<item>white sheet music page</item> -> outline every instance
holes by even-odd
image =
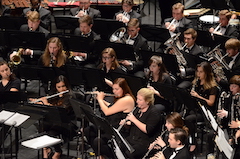
[[[21,143],[23,146],[35,149],[39,149],[50,146],[60,143],[61,143],[61,139],[51,137],[47,135],[45,135],[29,140],[25,141]]]
[[[31,116],[22,114],[18,113],[16,113],[12,116],[6,121],[3,123],[10,126],[13,125],[16,127],[20,125],[27,120],[27,119]]]
[[[0,113],[0,121],[1,123],[5,121],[15,114],[15,112],[13,112],[2,110]]]

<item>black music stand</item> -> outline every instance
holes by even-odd
[[[66,30],[66,29],[70,30],[74,30],[75,28],[79,27],[78,17],[76,17],[69,15],[56,15],[54,16],[55,22],[57,29],[62,29]]]
[[[83,84],[84,84],[83,69],[84,68],[68,65],[66,65],[66,73],[67,79],[68,79],[70,84],[73,86],[79,86]]]
[[[26,48],[30,48],[35,49],[44,50],[46,45],[46,41],[45,34],[40,32],[20,31],[8,31],[8,33],[6,33],[10,36],[8,36],[9,44],[11,48],[17,48],[21,47]]]
[[[209,8],[219,10],[227,9],[230,7],[226,4],[228,3],[224,0],[200,0],[200,2],[203,8]]]
[[[210,32],[208,31],[197,30],[197,34],[198,36],[196,40],[196,42],[197,44],[202,46],[213,47],[214,43],[213,38]]]
[[[13,103],[17,103],[23,101],[27,101],[27,96],[25,92],[17,91],[19,92],[8,91],[4,91],[6,92],[0,92],[0,105],[3,104],[5,104],[9,102]],[[1,107],[3,110],[4,106],[4,105],[2,105]]]
[[[96,31],[96,33],[101,35],[101,39],[105,40],[109,40],[110,36],[118,29],[122,27],[126,27],[124,23],[117,21],[113,19],[96,18],[95,20],[94,18],[94,24],[92,28],[95,33]]]
[[[27,18],[22,16],[21,17],[13,16],[1,16],[0,19],[0,27],[1,29],[12,30],[19,30],[21,26],[21,25],[26,24],[27,24]]]
[[[113,72],[111,74],[111,79],[113,79],[113,81],[118,78],[125,78],[125,79],[127,82],[134,96],[136,96],[138,91],[139,90],[144,87],[146,87],[146,83],[145,79],[141,78],[142,77],[137,77],[133,75],[127,74],[125,74]]]
[[[136,61],[136,58],[134,54],[133,46],[131,45],[119,43],[115,43],[101,40],[97,40],[95,44],[96,53],[97,51],[99,54],[100,56],[100,54],[105,48],[110,47],[114,49],[116,53],[118,61],[119,60],[127,60]]]

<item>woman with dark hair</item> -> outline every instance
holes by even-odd
[[[190,91],[191,96],[195,97],[200,99],[206,103],[205,105],[212,113],[216,113],[215,102],[217,97],[218,91],[217,83],[216,82],[213,74],[211,65],[207,62],[203,62],[199,64],[198,63],[195,78],[192,83],[193,83],[191,93]],[[195,141],[196,123],[198,121],[202,121],[203,119],[203,115],[200,110],[198,105],[196,105],[194,109],[195,110],[189,110],[186,115],[185,120],[186,125],[189,129],[190,136],[192,137],[192,143],[190,151],[192,151],[195,149],[196,141]]]
[[[69,116],[69,119],[74,119],[74,114],[69,100],[73,98],[75,98],[75,96],[71,90],[70,86],[67,80],[64,76],[61,75],[57,77],[52,84],[52,87],[50,91],[50,95],[51,95],[63,92],[68,90],[68,92],[61,94],[52,98],[47,99],[47,97],[44,97],[40,98],[41,100],[42,101],[37,104],[42,104],[47,105],[61,107],[65,108],[68,116]],[[65,124],[59,125],[58,125],[51,123],[47,122],[49,121],[44,121],[43,126],[43,130],[47,132],[50,136],[57,136],[60,134],[67,137],[70,134],[69,131],[72,132],[69,128],[72,129],[72,127],[69,127],[69,124],[65,126],[63,125]],[[54,159],[59,159],[62,153],[61,146],[62,145],[58,144],[53,146],[55,150],[55,152],[52,157]],[[43,158],[48,158],[51,151],[50,148],[44,148],[44,154]],[[37,99],[28,99],[31,101],[35,101]]]
[[[6,61],[0,61],[0,78],[1,76],[0,85],[0,92],[9,91],[20,91],[20,80],[17,78],[15,76],[11,71],[11,70]]]
[[[57,37],[51,37],[47,42],[47,44],[45,50],[43,54],[40,58],[38,64],[38,65],[48,67],[59,67],[57,68],[64,66],[67,60],[67,57],[64,51],[63,50],[63,46],[59,38]]]
[[[110,103],[104,100],[105,94],[104,92],[97,92],[97,100],[101,109],[109,123],[115,128],[118,128],[119,124],[121,120],[126,118],[127,114],[133,110],[135,105],[135,99],[125,79],[123,78],[117,78],[113,83],[112,90],[113,88],[114,98],[114,102]],[[84,129],[85,134],[90,144],[96,153],[98,152],[98,146],[97,129],[94,125]],[[103,132],[102,131],[101,138],[100,154],[96,154],[101,156],[101,157],[105,156],[109,157],[113,157],[112,154],[112,150],[108,147],[107,143],[110,138],[111,140],[111,136],[108,135]],[[124,130],[123,133],[125,133]]]
[[[159,110],[161,111],[165,111],[170,110],[170,102],[163,97],[160,92],[153,87],[152,88],[151,83],[155,82],[163,84],[172,85],[172,81],[170,76],[163,62],[161,57],[155,55],[151,57],[149,61],[149,71],[147,75],[148,83],[148,88],[153,90],[154,92],[155,99],[155,103],[154,103]]]

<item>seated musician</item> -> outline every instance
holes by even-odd
[[[137,76],[143,77],[144,76],[143,69],[143,62],[142,57],[139,52],[141,50],[151,50],[148,44],[146,39],[141,35],[139,33],[140,28],[139,26],[140,24],[138,19],[134,18],[131,18],[127,25],[127,33],[128,34],[124,35],[126,40],[124,43],[128,44],[133,46],[135,57],[136,55],[136,61],[125,60],[119,61],[119,63],[125,66],[128,70],[128,72],[133,73]]]
[[[0,60],[0,74],[1,78],[0,83],[0,92],[9,91],[20,91],[20,81],[19,79],[15,77],[14,73],[12,73],[10,68],[7,63],[7,62],[2,60],[1,62]]]
[[[51,12],[48,10],[44,8],[39,4],[41,4],[41,0],[30,0],[31,6],[31,8],[25,8],[23,11],[24,16],[28,17],[27,16],[29,11],[35,11],[39,12],[41,21],[40,25],[46,29],[48,29],[50,27],[51,21]]]
[[[171,35],[176,35],[173,33],[177,33],[180,32],[180,28],[193,28],[193,26],[192,21],[184,17],[183,10],[184,12],[184,5],[180,3],[177,3],[172,6],[172,18],[168,18],[164,20],[164,27],[168,29],[169,30]]]
[[[209,30],[210,33],[214,33],[215,34],[228,36],[232,38],[238,38],[239,34],[237,29],[236,27],[229,24],[229,19],[230,21],[231,15],[232,15],[230,11],[226,10],[221,10],[218,15],[219,15],[219,25],[214,27],[211,27]]]
[[[122,22],[127,24],[130,20],[130,19],[135,18],[139,19],[139,21],[141,17],[142,16],[131,8],[135,5],[134,4],[133,0],[122,0],[122,11],[116,13],[114,19],[119,20],[117,21],[122,21]]]
[[[240,132],[238,129],[236,133],[237,134],[232,134],[231,132],[233,128],[237,128],[239,129],[240,124],[239,123],[236,119],[239,118],[239,111],[236,106],[239,101],[240,87],[240,75],[235,75],[229,80],[230,86],[229,86],[231,94],[230,95],[225,92],[227,94],[223,94],[220,98],[224,98],[222,100],[223,103],[218,104],[223,108],[219,110],[217,112],[218,117],[221,119],[221,123],[222,129],[227,129],[230,137],[230,142],[233,146],[237,146],[238,148],[238,150],[235,151],[235,155],[234,159],[236,159],[240,157],[239,151],[239,146],[234,143],[234,138],[235,138],[237,142],[237,139],[239,144],[239,142]],[[230,125],[228,124],[231,123]],[[231,136],[234,135],[236,136]],[[229,128],[230,126],[230,130]]]
[[[147,152],[149,144],[151,143],[153,139],[155,139],[159,129],[161,126],[161,116],[159,112],[155,106],[153,105],[154,103],[154,92],[151,90],[147,88],[141,88],[137,93],[137,107],[139,108],[128,114],[126,119],[122,120],[120,124],[126,123],[125,122],[125,120],[130,120],[126,122],[127,125],[130,125],[130,132],[128,137],[126,138],[129,143],[133,148],[135,151],[130,154],[127,150],[126,153],[128,156],[128,158],[138,159],[143,157],[146,152]]]
[[[161,57],[155,55],[151,57],[149,61],[149,71],[147,75],[148,87],[150,89],[154,90],[154,95],[155,99],[154,103],[155,105],[159,110],[160,111],[169,111],[171,110],[170,106],[170,102],[164,98],[158,90],[151,86],[152,81],[153,82],[157,82],[168,85],[173,85],[172,80],[163,62]]]
[[[119,124],[119,123],[122,119],[126,118],[126,115],[134,109],[135,103],[135,99],[128,85],[126,80],[123,78],[117,78],[113,83],[112,89],[115,96],[114,97],[114,103],[110,103],[104,100],[105,94],[102,92],[97,92],[97,97],[96,97],[99,104],[100,108],[106,117],[108,121],[114,128],[118,128]],[[92,147],[96,154],[97,153],[98,151],[98,146],[97,130],[96,126],[91,126],[86,128],[85,127],[84,131],[89,143]],[[108,145],[108,141],[113,136],[110,136],[102,132],[101,137],[100,154],[96,155],[101,155],[101,157],[108,156],[106,157],[113,158],[112,151]],[[124,130],[120,131],[124,133]]]
[[[25,31],[40,32],[44,33],[46,38],[47,38],[50,32],[44,28],[40,26],[40,16],[38,12],[36,11],[29,11],[27,15],[28,23],[29,24],[24,24],[20,27],[20,31]],[[42,52],[43,51],[34,49],[29,48],[22,50],[22,52],[21,52],[23,56],[22,56],[24,60],[24,63],[29,64],[37,64],[38,59],[39,59],[42,54]],[[10,60],[12,60],[12,57],[18,53],[15,51],[11,54],[10,55]]]
[[[46,105],[62,107],[66,109],[67,115],[68,115],[70,119],[74,119],[74,114],[71,106],[70,101],[71,98],[75,98],[75,96],[71,90],[70,86],[65,76],[59,75],[55,80],[52,85],[52,87],[50,91],[50,95],[51,95],[63,92],[69,90],[69,92],[62,94],[56,96],[48,99],[45,97],[39,98],[42,100],[37,104],[42,104]],[[54,124],[44,120],[43,126],[43,130],[47,132],[50,136],[57,136],[60,134],[64,135],[66,137],[70,137],[69,134],[73,131],[73,127],[70,128],[71,129],[70,131],[68,125],[61,124],[61,126],[59,125]],[[56,159],[60,159],[60,157],[62,153],[61,144],[53,145],[55,152],[51,152],[51,148],[44,148],[43,151],[43,158],[45,159],[49,158]],[[33,102],[37,100],[35,99],[28,99]]]
[[[155,155],[152,159],[184,159],[182,158],[190,159],[190,155],[188,149],[188,148],[185,144],[187,140],[188,134],[185,129],[179,128],[174,128],[170,130],[169,135],[169,140],[168,138],[169,146],[171,147],[167,147],[162,153],[161,151]]]
[[[93,25],[93,21],[91,17],[87,15],[85,15],[81,18],[79,18],[79,28],[76,28],[74,32],[74,36],[75,35],[88,38],[89,42],[89,46],[92,50],[94,46],[94,42],[95,40],[99,40],[102,38],[93,31],[91,29]],[[95,65],[99,55],[93,52],[91,49],[89,53],[78,52],[74,52],[73,54],[74,56],[78,56],[82,58],[82,61],[85,61],[87,63],[91,63]]]
[[[99,10],[95,9],[90,7],[91,3],[90,0],[80,0],[79,3],[79,7],[75,8],[71,8],[70,11],[70,13],[72,16],[79,17],[79,18],[85,16],[83,15],[88,15],[92,18],[100,18],[101,16],[101,14]]]
[[[2,0],[0,0],[0,16],[9,16],[11,11],[10,8],[2,4]]]

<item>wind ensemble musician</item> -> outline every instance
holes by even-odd
[[[180,28],[193,28],[193,26],[192,21],[184,17],[183,10],[184,12],[184,5],[180,3],[177,3],[172,6],[172,18],[168,18],[164,20],[164,27],[168,29],[169,30],[171,35],[175,35],[173,34],[176,33],[180,32]]]
[[[192,83],[192,88],[191,93],[190,91],[191,96],[198,98],[206,102],[207,105],[205,105],[212,113],[216,111],[216,107],[215,103],[218,92],[217,84],[213,75],[212,68],[208,62],[203,62],[199,64],[198,63],[195,78]],[[202,121],[203,119],[203,115],[199,106],[199,105],[196,104],[194,110],[187,110],[185,121],[186,126],[189,128],[189,133],[192,138],[192,149],[193,151],[195,146],[196,147],[195,135],[196,131],[196,122],[198,121]]]
[[[240,91],[240,75],[234,75],[229,81],[230,86],[229,86],[231,94],[230,95],[225,92],[227,94],[222,94],[224,95],[219,98],[223,98],[220,104],[221,104],[221,107],[217,112],[218,117],[221,119],[221,123],[220,123],[223,129],[227,129],[230,140],[229,142],[233,145],[232,146],[236,148],[234,158],[235,159],[239,158],[240,156],[239,152],[240,148],[238,143],[239,143],[240,132],[239,127],[240,129],[240,124],[238,120],[240,117],[239,107],[240,97],[239,99]],[[232,130],[235,129],[236,131]],[[235,141],[232,140],[236,139],[235,140]]]
[[[173,112],[169,114],[165,117],[166,122],[165,124],[166,130],[160,133],[162,134],[156,138],[155,141],[150,144],[149,149],[149,150],[153,149],[153,148],[157,150],[161,150],[166,149],[169,145],[168,138],[169,140],[169,134],[170,130],[176,128],[180,128],[188,132],[188,129],[185,125],[184,127],[184,122],[180,114],[176,112]],[[188,144],[187,140],[185,144],[188,145]],[[189,157],[189,152],[185,155],[188,155]],[[157,154],[156,155],[157,157]]]
[[[41,0],[30,0],[31,6],[31,8],[25,8],[23,11],[23,15],[27,17],[29,11],[37,11],[40,15],[41,23],[40,25],[46,29],[48,29],[50,27],[51,21],[51,12],[48,10],[44,8],[39,4],[41,4]]]
[[[114,102],[110,103],[104,99],[106,93],[102,92],[96,92],[97,96],[97,100],[99,104],[100,108],[104,114],[104,115],[109,122],[114,128],[118,128],[119,124],[121,120],[126,118],[127,114],[133,110],[135,105],[135,99],[128,85],[126,80],[123,78],[117,78],[113,83],[112,88],[114,95]],[[98,152],[98,143],[97,130],[96,126],[92,125],[91,126],[84,129],[84,133],[89,143],[95,152],[98,156],[105,157],[115,158],[113,156],[113,152],[108,145],[108,140],[110,140],[112,136],[110,136],[102,131],[101,132],[100,150],[100,154],[97,154]]]
[[[126,119],[121,121],[120,125],[121,124],[126,123],[124,124],[130,125],[130,131],[129,136],[125,137],[129,143],[133,148],[135,151],[131,154],[127,151],[126,153],[128,157],[129,158],[133,159],[137,159],[142,158],[147,151],[148,149],[148,145],[155,139],[160,127],[161,123],[161,117],[160,113],[154,105],[154,92],[151,90],[147,88],[141,88],[137,93],[137,107],[140,109],[136,109],[132,112],[128,114]],[[126,120],[130,120],[126,122],[125,123]]]
[[[215,28],[211,27],[209,30],[210,33],[214,33],[215,34],[228,36],[232,38],[238,38],[239,34],[237,29],[236,27],[229,24],[229,21],[232,15],[232,13],[230,11],[226,10],[221,10],[219,13],[219,25],[214,27]]]
[[[66,113],[72,121],[75,117],[73,110],[70,103],[70,99],[75,98],[76,98],[74,94],[71,89],[67,79],[62,75],[60,75],[53,81],[51,89],[49,94],[52,95],[58,93],[60,93],[68,90],[68,92],[51,98],[44,97],[40,98],[40,102],[37,102],[37,104],[40,104],[52,106],[62,107],[66,109]],[[51,136],[57,136],[61,134],[65,137],[70,138],[72,137],[68,135],[75,135],[68,132],[70,132],[74,133],[74,126],[70,124],[70,128],[69,125],[65,125],[64,123],[60,125],[59,125],[47,122],[49,121],[44,120],[43,123],[43,131],[45,131]],[[43,158],[46,159],[51,157],[53,159],[60,159],[60,157],[62,153],[61,144],[55,144],[57,145],[53,145],[55,152],[53,153],[50,147],[43,148]],[[33,102],[37,100],[38,99],[34,99],[30,98],[29,100]]]
[[[100,18],[101,16],[101,12],[98,10],[91,7],[90,8],[91,3],[90,0],[80,0],[79,3],[79,7],[75,8],[71,8],[70,10],[70,14],[73,16],[81,18],[82,17],[85,15],[89,15],[90,17],[94,19],[95,18]]]
[[[127,24],[132,18],[137,18],[140,22],[141,15],[131,8],[135,5],[134,4],[133,0],[122,0],[122,4],[121,2],[122,7],[122,11],[116,13],[114,19],[119,20],[117,21],[122,21],[122,22]]]

